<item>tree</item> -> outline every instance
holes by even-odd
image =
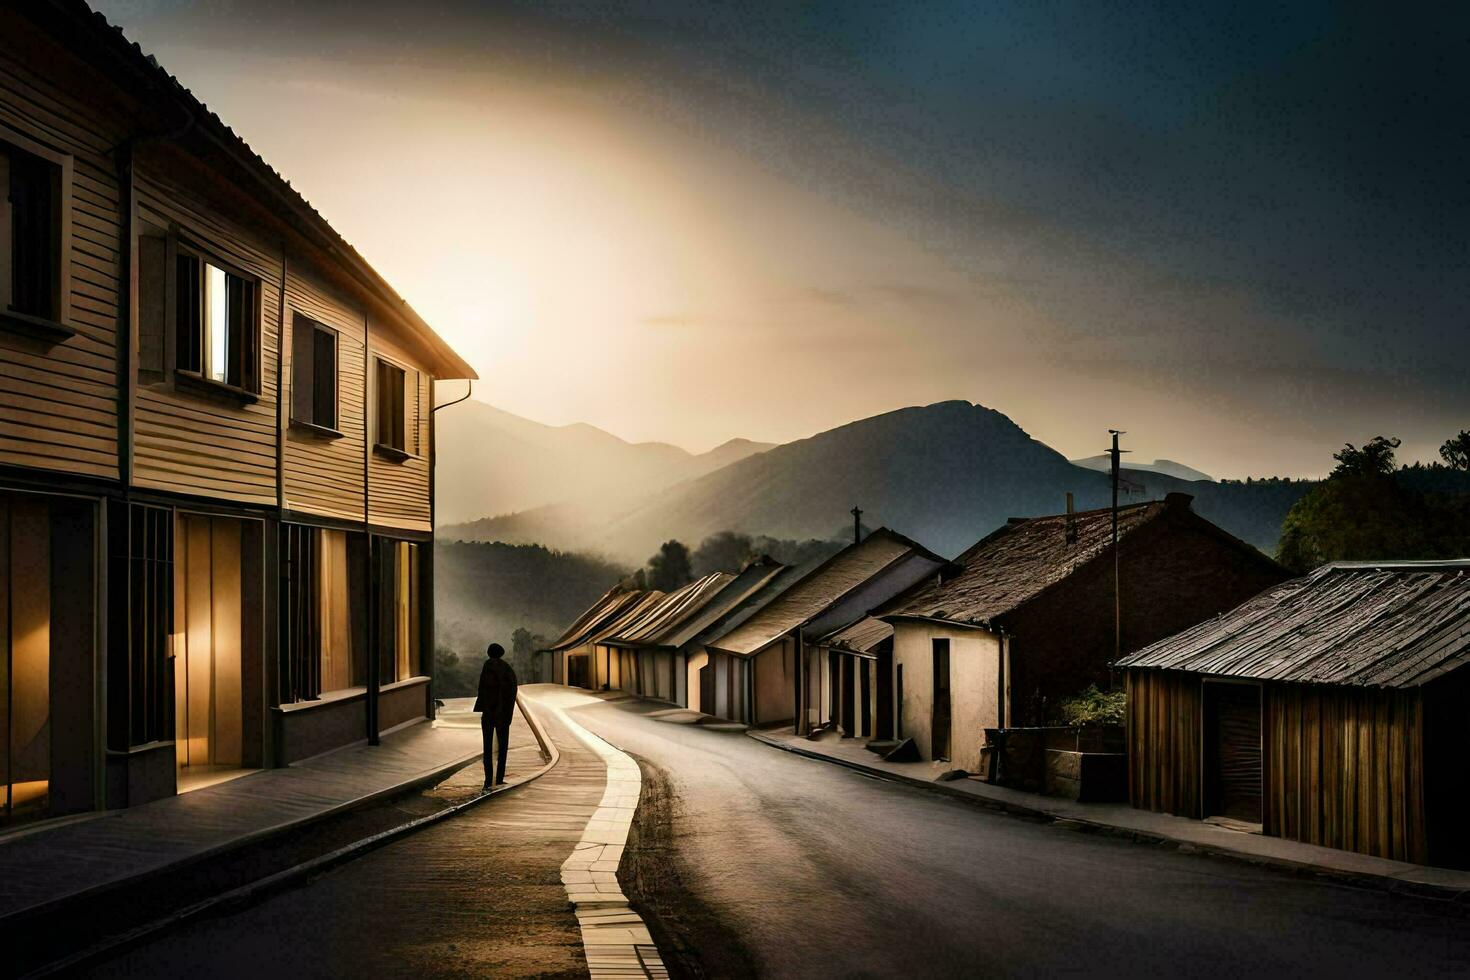
[[[1455,470],[1464,471],[1470,471],[1470,431],[1461,430],[1458,435],[1445,441],[1440,448],[1439,452],[1446,465]]]
[[[716,572],[738,573],[756,555],[751,537],[727,530],[706,537],[690,557],[693,574],[704,575]]]
[[[546,638],[523,627],[515,628],[512,634],[512,649],[510,654],[511,664],[523,682],[534,680],[536,676],[536,651],[546,645]]]
[[[689,552],[686,546],[677,540],[670,540],[661,545],[659,552],[649,559],[647,581],[648,587],[655,590],[670,591],[681,587],[691,581],[693,577]]]
[[[1395,451],[1401,444],[1401,439],[1378,436],[1360,448],[1345,444],[1343,449],[1333,454],[1337,464],[1329,477],[1388,475],[1394,471]]]
[[[1285,567],[1302,574],[1326,562],[1350,560],[1399,560],[1434,557],[1435,544],[1426,533],[1428,519],[1423,496],[1404,490],[1391,475],[1370,472],[1333,476],[1308,492],[1290,509],[1283,523],[1277,558]]]

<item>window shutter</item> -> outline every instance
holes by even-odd
[[[181,370],[198,373],[203,371],[202,354],[202,263],[194,256],[180,253],[176,255],[176,296],[174,332],[176,339],[176,367]]]
[[[302,421],[313,421],[314,377],[313,351],[314,329],[310,321],[298,314],[292,320],[292,365],[291,418]]]
[[[405,425],[406,437],[411,444],[405,447],[408,451],[419,455],[420,447],[419,420],[420,416],[420,372],[412,370],[405,371],[405,383],[408,389],[405,401]]]
[[[138,380],[140,384],[153,384],[164,380],[168,298],[168,240],[164,235],[143,234],[139,240],[138,253]]]

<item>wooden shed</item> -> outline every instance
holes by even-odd
[[[1470,728],[1466,708],[1470,677],[1470,561],[1337,564],[1268,590],[1230,612],[1122,658],[1128,691],[1129,794],[1135,807],[1199,818],[1225,818],[1258,825],[1266,834],[1393,859],[1453,867],[1470,867],[1470,853],[1459,824],[1470,780],[1463,756]]]

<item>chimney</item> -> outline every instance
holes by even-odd
[[[1069,491],[1066,495],[1066,516],[1065,539],[1067,544],[1075,544],[1078,539],[1078,531],[1075,514],[1075,508],[1074,493]]]

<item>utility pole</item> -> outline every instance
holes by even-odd
[[[856,506],[849,512],[853,515],[854,521],[854,544],[860,544],[862,539],[861,526],[861,516],[863,511]]]
[[[1120,449],[1119,438],[1125,431],[1109,429],[1113,441],[1109,451],[1110,461],[1112,505],[1111,510],[1111,532],[1114,572],[1115,640],[1114,662],[1121,657],[1121,620],[1120,567],[1118,545],[1118,499],[1120,475],[1120,461],[1121,453],[1126,451]]]

